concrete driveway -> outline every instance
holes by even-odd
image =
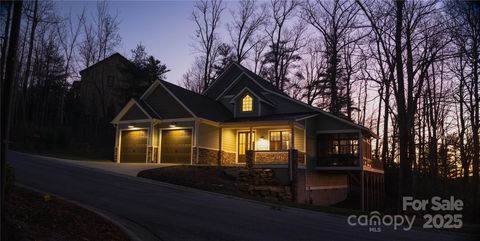
[[[43,159],[48,158],[49,160],[53,160],[66,163],[65,164],[73,165],[94,170],[101,170],[107,172],[111,172],[113,173],[126,175],[136,177],[140,171],[154,168],[172,166],[177,164],[165,164],[143,163],[120,163],[97,161],[71,160],[67,159],[51,157],[47,157],[38,155],[18,153],[24,155],[28,155],[33,158]]]
[[[369,232],[367,227],[348,226],[347,217],[292,208],[272,208],[270,205],[158,182],[105,171],[105,166],[101,165],[103,169],[76,165],[69,162],[18,153],[10,153],[9,157],[16,171],[17,182],[41,190],[64,197],[94,208],[115,219],[138,235],[141,240],[299,240],[433,240],[437,241],[448,240],[476,240],[470,235],[437,231],[412,230],[407,232],[384,229],[378,233]],[[113,169],[116,164],[109,164]]]

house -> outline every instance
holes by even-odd
[[[345,200],[348,195],[356,194],[361,198],[361,208],[366,209],[381,201],[381,195],[383,188],[383,169],[380,163],[373,161],[371,156],[370,141],[375,135],[369,129],[291,98],[268,82],[239,64],[233,62],[201,95],[164,81],[157,81],[138,99],[132,99],[128,103],[111,122],[116,127],[115,160],[122,163],[130,162],[145,163],[170,163],[192,165],[244,165],[251,162],[255,168],[270,168],[284,174],[296,188],[295,201],[327,205]]]
[[[128,68],[134,66],[131,62],[119,53],[114,53],[108,57],[80,71],[81,81],[76,83],[79,89],[78,94],[80,97],[82,108],[86,118],[93,119],[104,119],[111,120],[122,108],[126,101],[121,98],[118,92],[118,90],[126,80],[126,72]]]

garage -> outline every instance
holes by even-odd
[[[161,144],[161,162],[164,163],[187,164],[191,164],[192,130],[190,129],[182,129],[180,130],[163,130],[161,135],[162,139]]]
[[[146,163],[147,142],[148,138],[148,130],[126,130],[121,132],[121,137],[120,142],[121,140],[120,155],[120,162],[125,163]]]

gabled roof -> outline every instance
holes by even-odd
[[[292,98],[280,90],[268,81],[254,73],[240,64],[236,63],[237,62],[233,62],[225,69],[224,73],[220,76],[212,83],[210,87],[206,89],[203,93],[205,95],[214,88],[214,86],[220,84],[218,83],[222,80],[222,76],[235,67],[240,70],[244,73],[258,85],[268,92],[280,97],[308,108],[314,111],[332,118],[360,129],[366,131],[374,136],[377,136],[370,129],[355,123],[332,114],[321,109],[317,107],[311,106],[301,101]],[[222,92],[220,95],[224,93]],[[228,84],[231,85],[232,83]]]
[[[183,88],[163,80],[157,80],[153,85],[160,85],[165,88],[190,112],[197,117],[203,118],[214,121],[224,121],[228,120],[232,118],[232,114],[220,103],[205,96]],[[147,96],[149,91],[153,91],[154,87],[148,90],[142,97],[143,100]]]
[[[131,66],[133,66],[133,63],[122,55],[120,53],[116,52],[115,53],[109,56],[104,59],[97,62],[84,69],[80,71],[80,74],[83,75],[83,73],[98,65],[106,62],[114,58],[119,58],[120,61]]]
[[[270,91],[286,96],[289,96],[284,93],[284,92],[280,90],[271,83],[263,78],[254,73],[240,64],[235,62],[231,62],[225,69],[223,73],[213,81],[213,83],[201,94],[206,95],[212,90],[214,86],[220,83],[223,78],[223,75],[229,72],[233,68],[237,68],[251,79],[258,85],[264,89]],[[232,83],[233,85],[233,82],[229,84],[229,87]],[[238,78],[241,74],[236,77]]]
[[[234,96],[230,102],[230,103],[234,103],[238,97],[247,92],[253,95],[261,101],[271,106],[274,106],[274,104],[269,100],[263,94],[252,91],[250,88],[246,87],[244,87],[238,94]]]
[[[142,105],[142,101],[139,101],[133,98],[122,108],[122,109],[111,122],[113,124],[119,123],[127,112],[133,107],[131,106],[138,106],[139,108],[145,115],[148,119],[158,118],[158,116],[154,113],[153,113],[151,109],[143,104]]]

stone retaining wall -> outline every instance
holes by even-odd
[[[281,185],[276,179],[275,172],[271,169],[254,169],[250,171],[245,168],[225,168],[225,174],[235,180],[235,184],[239,190],[247,194],[254,196],[263,198],[269,200],[288,201],[292,201],[292,195],[291,190],[289,185]]]

